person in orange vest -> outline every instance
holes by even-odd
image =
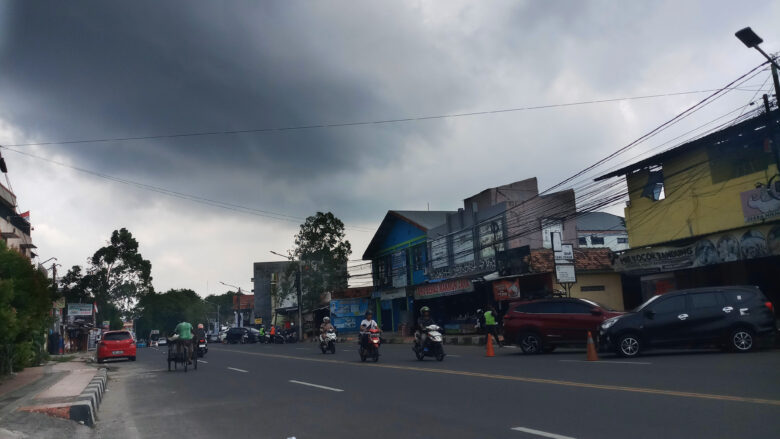
[[[269,343],[276,343],[275,337],[276,333],[276,327],[273,325],[271,325],[269,333]]]

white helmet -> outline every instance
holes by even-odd
[[[330,318],[326,316],[326,317],[323,318],[323,322],[325,323],[329,323],[330,322]]]

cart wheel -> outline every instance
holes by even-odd
[[[168,371],[171,371],[171,362],[172,361],[168,360]]]
[[[178,364],[174,359],[173,365],[174,363],[174,370],[177,370],[178,368]]]
[[[188,370],[188,364],[186,360],[184,362],[184,372],[186,373]]]
[[[194,369],[197,370],[198,368],[198,361],[196,357],[194,360],[193,358]]]

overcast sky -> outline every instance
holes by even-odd
[[[566,1],[362,1],[321,2],[155,1],[112,2],[8,1],[0,3],[0,141],[1,145],[374,121],[711,89],[725,85],[761,62],[760,54],[745,48],[732,34],[748,24],[764,38],[766,51],[780,51],[780,2],[686,1],[648,2]],[[374,230],[388,209],[456,210],[466,197],[492,186],[536,176],[544,189],[624,145],[707,95],[689,95],[412,122],[145,140],[16,147],[27,152],[76,167],[215,200],[301,218],[319,211],[332,211],[348,225],[354,260],[362,256]],[[65,268],[82,263],[118,228],[127,227],[139,241],[142,254],[152,262],[155,289],[191,288],[202,294],[225,291],[219,280],[251,289],[252,262],[278,259],[268,252],[291,249],[299,219],[278,220],[204,205],[104,179],[2,149],[21,211],[32,211],[33,237],[42,261],[55,255]],[[726,96],[671,131],[630,153],[625,160],[750,101],[755,95],[747,86]],[[768,85],[766,72],[745,85]]]

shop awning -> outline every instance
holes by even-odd
[[[474,286],[472,281],[468,279],[453,279],[439,282],[426,284],[417,286],[415,290],[414,296],[416,300],[423,300],[471,292],[474,291]]]

